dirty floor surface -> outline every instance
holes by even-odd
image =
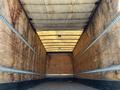
[[[47,83],[43,83],[36,86],[32,88],[28,89],[29,90],[98,90],[91,87],[86,86],[78,83],[70,82],[45,82]]]

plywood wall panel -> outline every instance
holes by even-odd
[[[49,53],[48,56],[46,67],[46,74],[60,74],[60,75],[57,76],[61,76],[61,74],[68,74],[73,74],[73,65],[72,61],[73,63],[72,54],[70,53]]]
[[[85,32],[82,34],[80,39],[73,52],[75,61],[74,63],[75,69],[74,67],[75,71],[76,74],[82,71],[97,69],[105,67],[108,67],[112,65],[116,65],[120,64],[119,60],[120,60],[120,47],[119,43],[120,39],[120,29],[119,31],[120,26],[120,22],[119,22],[112,27],[110,31],[111,32],[108,32],[104,35],[90,48],[82,55],[81,55],[84,50],[97,36],[103,32],[117,15],[119,15],[118,7],[119,1],[120,0],[114,0],[116,1],[110,0],[102,0],[99,7],[92,20]],[[90,74],[85,74],[77,75],[77,77],[87,78],[98,79],[104,79],[115,80],[119,80],[119,77],[120,73],[119,72],[115,73],[116,72],[110,72],[106,73],[102,73]]]
[[[4,4],[2,5],[0,11],[1,11],[1,15],[7,19],[7,20],[21,35],[31,46],[35,51],[37,53],[35,53],[23,42],[17,37],[15,33],[10,30],[7,25],[3,24],[3,23],[0,19],[0,65],[2,66],[9,67],[22,70],[26,70],[35,72],[42,75],[44,76],[29,75],[18,74],[14,73],[15,74],[7,73],[0,73],[0,83],[7,82],[13,82],[22,81],[26,80],[39,79],[44,77],[45,72],[46,54],[45,48],[43,46],[39,38],[39,37],[30,24],[20,4],[18,0],[10,0],[12,1],[6,0],[0,0],[0,3]],[[8,78],[5,78],[6,77]]]

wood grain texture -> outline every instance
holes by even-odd
[[[119,45],[120,39],[120,29],[119,31],[120,26],[120,22],[119,22],[112,27],[110,32],[108,32],[104,35],[90,48],[82,55],[81,54],[84,50],[97,36],[103,32],[116,16],[119,12],[118,11],[118,2],[119,0],[114,1],[110,0],[102,0],[102,1],[91,22],[89,25],[87,30],[82,34],[80,39],[73,52],[75,61],[74,63],[75,68],[75,72],[78,73],[81,71],[88,70],[99,69],[97,68],[107,67],[113,65],[120,64],[120,43]],[[86,74],[78,75],[78,76],[86,78],[102,79],[117,80],[119,80],[120,73],[117,71],[115,72],[102,73],[92,74]]]
[[[35,51],[37,53],[35,53],[23,42],[17,37],[15,33],[10,30],[7,25],[5,25],[1,20],[0,23],[0,65],[8,67],[16,68],[16,69],[32,71],[37,73],[41,74],[41,76],[16,74],[6,73],[0,73],[0,83],[5,82],[14,82],[18,81],[38,79],[43,78],[45,73],[46,53],[44,46],[43,46],[41,41],[39,38],[39,37],[30,24],[18,0],[0,0],[0,1],[2,4],[1,11],[2,9],[2,14],[7,20],[16,30],[16,31],[20,33],[23,38],[28,42]]]
[[[52,53],[48,54],[46,69],[46,74],[73,74],[73,67],[72,60],[73,62],[72,58],[72,54],[60,53]]]

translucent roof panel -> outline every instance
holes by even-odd
[[[25,9],[26,13],[30,19],[31,24],[33,25],[37,32],[39,36],[47,51],[48,52],[72,52],[83,31],[84,27],[87,25],[90,18],[90,17],[95,9],[97,1],[98,2],[100,1],[98,0],[20,0],[24,9]]]

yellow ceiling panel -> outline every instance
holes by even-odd
[[[59,31],[55,30],[50,30],[52,31],[39,31],[37,32],[42,42],[45,47],[47,52],[72,52],[72,51],[74,48],[83,31],[79,30],[66,30],[68,31],[64,30]]]
[[[72,47],[73,48],[75,46],[46,46],[45,44],[45,48],[52,47],[62,47],[60,48],[65,47]]]
[[[82,35],[80,34],[84,31],[78,30],[74,31],[76,30],[71,30],[63,31],[65,30],[59,31],[53,30],[51,31],[40,31],[36,32],[39,33],[37,34],[41,36],[42,35]]]
[[[72,36],[40,36],[40,39],[79,39],[79,36],[74,36],[70,35]]]
[[[47,52],[72,52],[74,50],[47,50]]]
[[[54,48],[55,49],[71,49],[75,47],[46,47],[46,49]]]
[[[52,43],[46,44],[42,43],[45,45],[55,45],[53,46],[57,45],[55,46],[60,45],[68,45],[66,46],[72,45],[76,45],[76,43]]]
[[[51,40],[53,41],[49,40],[42,40],[43,43],[52,43],[50,42],[55,43],[57,42],[58,43],[69,43],[70,42],[75,43],[79,40]]]
[[[47,48],[47,50],[72,50],[74,48],[70,49],[72,48]]]
[[[75,48],[59,48],[61,49],[57,48],[46,48],[46,50],[73,50]]]

